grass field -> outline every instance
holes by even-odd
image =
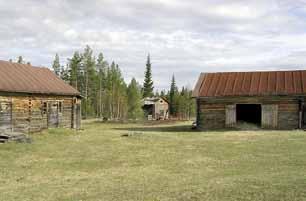
[[[117,124],[85,123],[83,131],[78,132],[62,129],[57,129],[46,131],[41,134],[33,134],[33,144],[22,144],[10,143],[0,145],[0,200],[8,201],[15,200],[29,201],[36,200],[72,200],[117,200],[174,201],[199,200],[208,201],[212,200],[231,201],[238,200],[297,201],[306,200],[306,132],[300,131],[241,131],[199,132],[191,131],[187,123],[149,126],[138,124]]]

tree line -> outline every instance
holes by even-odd
[[[126,119],[141,119],[145,116],[142,110],[142,98],[149,97],[158,96],[163,98],[170,103],[170,114],[171,118],[188,119],[195,115],[195,106],[194,101],[191,97],[191,90],[184,87],[179,90],[175,82],[175,77],[173,76],[169,90],[162,90],[160,93],[154,90],[154,84],[152,76],[152,70],[150,56],[148,54],[146,65],[143,84],[142,85],[134,78],[127,84],[124,80],[122,73],[119,66],[115,61],[109,62],[105,60],[103,53],[99,53],[96,57],[89,46],[86,46],[83,52],[76,51],[70,59],[68,57],[66,65],[61,65],[59,55],[56,53],[52,66],[54,73],[66,82],[78,90],[83,97],[82,104],[82,118],[95,117],[113,120]]]

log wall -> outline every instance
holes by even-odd
[[[283,103],[283,102],[278,105],[278,128],[281,129],[294,129],[298,128],[299,122],[299,105],[297,100],[295,103]]]
[[[3,105],[0,108],[0,130],[9,130],[23,132],[34,132],[51,127],[79,128],[80,128],[80,122],[81,116],[80,110],[76,110],[80,107],[81,101],[75,97],[61,96],[51,96],[29,95],[21,95],[17,94],[9,95],[5,94],[5,95],[0,94],[0,105]],[[50,113],[51,109],[50,105],[53,105],[53,121],[51,125]]]
[[[225,126],[225,119],[226,121],[225,112],[225,105],[223,104],[203,104],[203,102],[200,102],[199,106],[198,104],[198,117],[197,124],[200,129],[205,129],[203,130],[210,129],[215,129],[224,128]]]

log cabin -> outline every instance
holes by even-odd
[[[305,103],[306,93],[306,70],[296,70],[294,71],[274,71],[252,72],[233,72],[203,73],[201,74],[193,91],[193,96],[196,100],[197,108],[197,127],[201,130],[237,127],[240,122],[245,122],[255,124],[259,127],[269,129],[301,129],[306,127],[306,107]]]
[[[0,132],[10,131],[23,132],[34,132],[48,128],[61,127],[79,129],[81,125],[81,97],[79,92],[59,78],[51,71],[47,68],[41,67],[35,67],[28,64],[21,64],[4,61],[0,61]]]

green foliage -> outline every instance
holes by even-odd
[[[86,119],[87,115],[94,116],[96,105],[97,105],[96,98],[97,84],[96,86],[97,80],[97,73],[95,70],[95,59],[93,55],[93,50],[87,45],[84,50],[84,52],[82,56],[81,70],[83,75],[83,85],[81,85],[81,91],[83,95],[84,93],[84,103],[82,109],[82,113],[84,118]]]
[[[171,81],[170,90],[167,94],[165,91],[161,91],[161,97],[163,97],[168,101],[170,105],[169,106],[170,114],[172,118],[186,119],[190,119],[195,116],[196,112],[195,105],[195,101],[192,97],[192,90],[187,89],[189,88],[183,87],[180,92],[176,84],[175,77],[173,74]]]
[[[61,69],[59,58],[59,56],[56,52],[55,58],[52,65],[53,72],[58,76],[60,76],[60,74],[62,74],[63,69]]]
[[[80,91],[80,89],[81,83],[78,82],[81,82],[81,76],[82,78],[81,71],[81,64],[82,58],[78,51],[73,54],[73,57],[70,59],[68,59],[68,66],[69,80],[70,85],[74,87],[76,89]]]
[[[131,119],[135,120],[139,119],[143,117],[143,112],[141,102],[141,91],[139,86],[135,78],[133,78],[130,83],[127,90],[128,102],[128,118]]]
[[[170,88],[169,98],[170,110],[170,115],[173,116],[177,115],[178,110],[177,112],[178,102],[179,101],[178,98],[179,98],[178,93],[178,89],[176,85],[175,78],[174,74],[172,77]]]
[[[99,53],[96,66],[96,70],[98,74],[98,85],[97,98],[98,102],[97,105],[97,116],[101,118],[102,117],[104,116],[105,112],[105,107],[106,107],[105,103],[106,97],[105,99],[106,85],[106,69],[108,65],[107,61],[104,60],[104,57],[102,53]]]
[[[153,91],[154,89],[152,77],[152,71],[151,66],[150,55],[148,55],[147,59],[145,75],[143,87],[143,97],[152,97],[154,95]]]
[[[106,113],[106,117],[112,119],[122,119],[126,117],[127,113],[127,87],[122,76],[121,71],[118,65],[113,61],[110,67],[107,68],[106,81],[106,103],[107,105],[105,113]]]
[[[68,83],[69,83],[69,74],[68,67],[64,68],[66,67],[62,66],[60,68],[60,74],[59,75],[61,79]]]
[[[147,59],[144,88],[142,90],[135,79],[132,80],[128,87],[127,86],[123,78],[119,65],[113,61],[110,65],[104,58],[103,54],[100,52],[96,58],[92,49],[87,45],[82,53],[74,52],[73,57],[68,59],[67,66],[60,66],[59,77],[81,92],[83,98],[82,103],[82,114],[83,118],[93,117],[104,118],[112,120],[127,119],[138,119],[144,116],[141,107],[141,100],[142,96],[148,97],[157,96],[161,96],[171,102],[171,116],[187,119],[193,116],[193,113],[191,109],[194,105],[190,102],[190,91],[185,88],[183,92],[179,92],[176,86],[174,76],[172,82],[170,92],[163,90],[160,93],[157,91],[153,94],[153,85],[151,67],[150,55],[148,55]],[[56,55],[52,65],[56,71],[59,65],[59,58],[57,54]]]

